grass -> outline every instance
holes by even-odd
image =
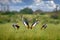
[[[48,24],[48,25],[47,29],[43,30],[39,29],[41,28],[41,24],[38,24],[35,28],[31,29],[33,30],[25,28],[25,26],[23,24],[19,23],[18,24],[20,25],[20,29],[19,30],[15,30],[11,25],[13,24],[11,23],[8,23],[4,24],[0,24],[0,40],[60,40],[60,24],[56,25],[52,24]]]
[[[19,27],[20,26],[19,30],[15,30],[12,26],[13,22],[6,23],[2,24],[0,24],[0,40],[60,40],[60,22],[59,24],[55,24],[47,23],[47,27],[48,26],[45,30],[41,30],[42,23],[43,21],[41,20],[47,19],[48,18],[48,21],[50,18],[49,19],[48,17],[49,16],[44,15],[46,16],[45,17],[47,17],[47,18],[45,18],[44,17],[45,16],[40,16],[39,19],[40,17],[40,23],[35,26],[37,27],[35,27],[31,30],[32,29],[27,29],[23,24],[21,20],[19,21],[18,22]],[[37,15],[23,15],[27,17],[29,16],[30,18],[34,18],[32,17]]]

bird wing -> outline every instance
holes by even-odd
[[[26,27],[27,27],[27,26],[26,22],[23,22]]]
[[[32,27],[35,27],[37,23],[34,23],[33,22]]]
[[[31,27],[35,27],[38,23],[38,21],[34,22],[31,26]]]
[[[23,23],[27,28],[29,26],[28,22],[24,21]]]

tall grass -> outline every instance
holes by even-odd
[[[40,23],[35,27],[31,30],[32,29],[28,29],[20,22],[18,23],[20,27],[19,30],[16,30],[12,27],[12,23],[0,24],[0,40],[60,40],[60,24],[57,25],[53,24],[46,24],[49,26],[44,30],[39,29],[41,28],[42,24]]]
[[[21,19],[21,15],[20,14],[15,14],[15,15],[0,15],[0,22],[3,22],[4,24],[0,24],[0,40],[60,40],[60,22],[59,19],[56,19],[56,20],[51,18],[51,19],[49,15],[32,15],[31,14],[29,15],[29,14],[23,14],[24,17],[26,17],[27,19],[31,21],[29,22],[31,25],[33,22],[32,21],[33,21],[33,19],[37,18],[40,21],[39,24],[36,25],[36,27],[33,28],[32,30],[31,29],[28,29],[23,24]],[[20,27],[19,30],[15,30],[12,26],[13,23],[17,22]],[[43,23],[47,23],[47,25],[48,27],[45,30],[41,30],[41,27]],[[11,20],[8,22],[8,20]],[[6,22],[5,24],[4,22]],[[58,25],[55,25],[58,24]],[[30,22],[31,22],[31,23]]]

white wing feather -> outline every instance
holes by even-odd
[[[24,21],[24,24],[27,28],[27,25]]]

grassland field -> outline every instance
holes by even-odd
[[[21,20],[19,19],[20,15],[14,15],[13,17],[12,15],[12,19],[14,16],[15,20],[17,16],[18,21],[19,22],[17,22],[20,27],[19,30],[14,29],[12,26],[12,24],[15,22],[11,22],[0,24],[0,40],[60,40],[60,22],[59,24],[49,23],[49,21],[53,20],[54,22],[55,20],[50,18],[49,15],[41,15],[39,16],[38,14],[38,19],[41,21],[32,29],[27,29],[23,24]],[[43,21],[46,22],[44,20],[48,20],[48,22],[46,21],[47,23],[47,27],[44,31],[44,29],[41,30],[41,28]],[[30,19],[36,17],[36,15],[30,15],[26,14],[28,15],[25,14],[24,16]],[[7,14],[6,16],[9,17]],[[3,19],[5,16],[5,14],[4,16]],[[0,15],[0,17],[1,17],[1,16]],[[58,21],[59,21],[59,20],[58,19]]]

